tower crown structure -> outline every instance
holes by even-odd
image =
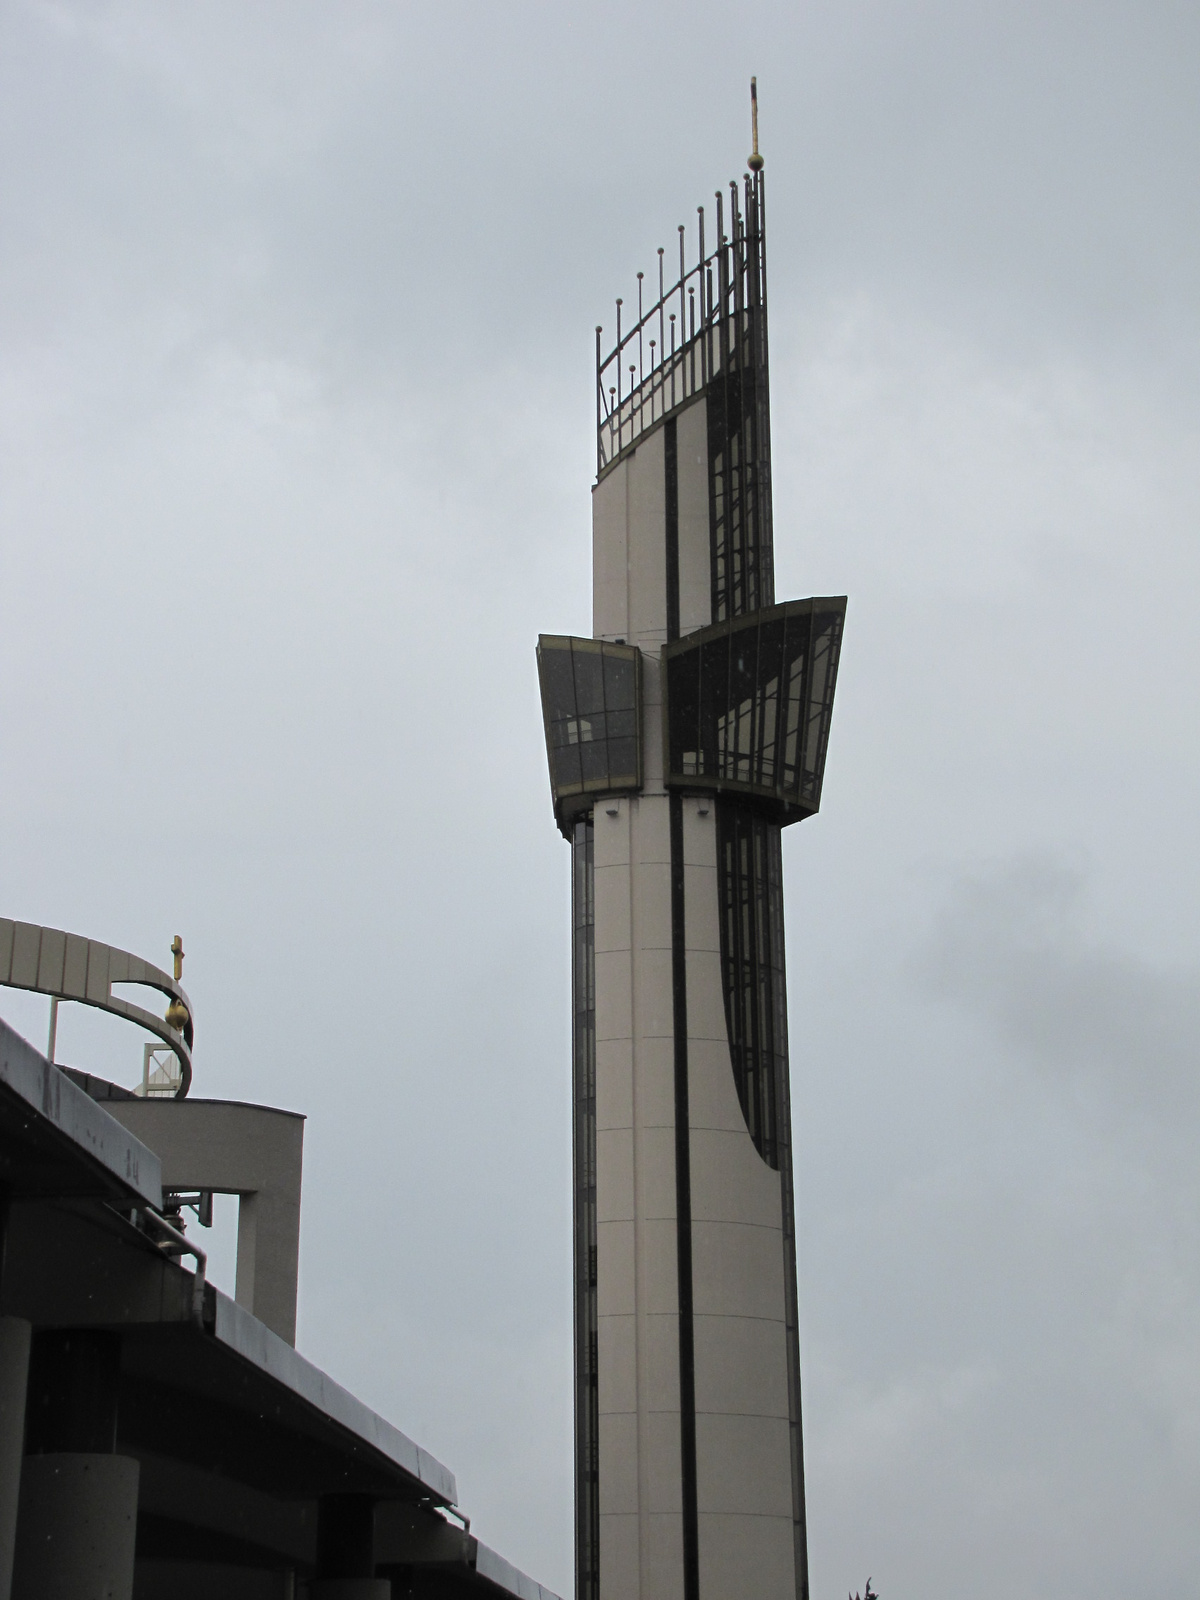
[[[596,330],[597,479],[593,490],[593,637],[541,636],[538,659],[555,819],[572,846],[577,1600],[808,1600],[780,829],[819,810],[846,602],[843,596],[776,603],[773,566],[764,183],[756,116],[751,171],[716,197],[714,238],[701,207],[693,258],[680,226],[678,269],[661,248],[652,300],[639,273],[636,316],[617,300],[615,341]]]

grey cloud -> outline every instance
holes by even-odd
[[[745,17],[712,0],[584,7],[301,0],[14,0],[0,15],[0,736],[0,908],[154,954],[184,932],[202,1089],[308,1111],[301,1345],[453,1465],[480,1535],[563,1594],[571,1587],[567,862],[550,818],[531,646],[539,629],[588,630],[593,327],[745,158],[748,75],[758,72],[770,198],[775,501],[780,592],[852,595],[822,816],[786,836],[814,1594],[842,1594],[872,1572],[884,1600],[1185,1591],[1196,1575],[1196,1203],[1183,1148],[1195,1133],[1196,810],[1197,552],[1198,12],[1188,3],[770,0]],[[118,1078],[131,1072],[131,1040],[64,1015],[63,1048]],[[352,1249],[365,1203],[382,1224],[369,1252]]]
[[[934,993],[970,1009],[1000,1037],[1049,1075],[1069,1080],[1081,1093],[1113,1098],[1122,1109],[1143,1108],[1169,1121],[1200,1106],[1200,972],[1157,968],[1131,952],[1089,936],[1081,926],[1086,874],[1045,855],[1023,857],[961,881],[953,892],[924,954],[921,972]]]

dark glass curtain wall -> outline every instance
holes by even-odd
[[[736,1087],[749,1132],[761,1156],[774,1169],[780,1166],[781,1120],[787,1065],[786,1001],[784,966],[780,828],[754,812],[727,800],[718,806],[718,841],[722,955],[727,1026]]]

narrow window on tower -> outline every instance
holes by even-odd
[[[576,1528],[579,1577],[576,1600],[599,1600],[598,1409],[597,1235],[596,1220],[596,1069],[594,911],[594,827],[590,816],[575,822],[572,834],[573,1012],[575,1346]]]

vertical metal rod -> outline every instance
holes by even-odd
[[[618,420],[618,428],[620,428],[620,409],[622,394],[621,353],[622,355],[621,318],[622,299],[618,297],[616,301],[616,352]]]
[[[765,235],[765,184],[764,173],[760,170],[755,176],[758,235],[757,241],[761,287],[761,303],[765,313],[767,302],[767,281]],[[765,314],[764,316],[763,357],[765,362]]]
[[[731,259],[731,270],[734,276],[734,305],[737,316],[736,336],[740,350],[742,342],[742,328],[741,315],[744,303],[745,230],[738,202],[738,185],[731,180],[730,188],[731,232],[732,236]]]
[[[675,361],[676,339],[676,313],[671,313],[669,318],[670,326],[670,365],[671,399],[672,408],[676,403],[676,365]]]
[[[706,269],[706,284],[701,297],[707,300],[708,310],[704,320],[703,346],[706,382],[711,380],[717,369],[717,356],[712,349],[712,323],[714,300],[712,267],[711,262]]]
[[[637,274],[638,292],[638,377],[639,383],[644,379],[643,351],[643,274],[640,270]]]
[[[748,492],[752,497],[756,606],[769,604],[767,596],[773,595],[770,465],[764,450],[765,370],[760,361],[760,345],[762,321],[759,272],[760,261],[755,178],[748,172],[745,176],[746,225],[743,231],[743,288],[746,364],[753,384],[753,406],[747,409],[745,460]]]
[[[684,288],[686,279],[685,260],[685,230],[684,225],[678,225],[679,247],[679,263],[680,271],[678,288],[679,294],[679,305],[678,312],[680,328],[679,327],[681,345],[686,342],[686,302]]]
[[[728,268],[722,192],[717,191],[717,230],[718,286],[719,308],[718,346],[720,365],[720,370],[724,375],[728,370],[728,319],[727,310],[728,288]]]
[[[597,432],[597,475],[603,467],[601,438],[603,419],[602,344],[602,325],[596,325],[596,400]]]
[[[740,351],[738,340],[738,295],[740,280],[740,260],[739,221],[735,184],[730,182],[728,265],[728,303],[722,312],[729,328],[728,337],[731,365],[735,363]]]
[[[706,323],[704,296],[704,288],[706,264],[705,239],[705,219],[703,207],[698,207],[699,253],[697,272],[701,298],[700,311],[700,322],[702,330]],[[701,385],[706,385],[708,380],[707,363],[707,338],[701,347]],[[694,386],[694,355],[693,357],[693,388]],[[694,335],[694,316],[693,318],[693,337]]]
[[[741,245],[741,219],[737,202],[738,198],[737,186],[735,182],[730,182],[730,233],[731,237],[730,254],[731,287],[735,304],[737,295],[737,283],[739,276]]]
[[[748,171],[745,177],[746,238],[745,251],[746,286],[745,291],[747,334],[750,361],[755,371],[756,391],[758,386],[759,348],[761,313],[760,256],[759,252],[758,211],[756,200],[756,180]],[[756,425],[756,442],[759,433]]]
[[[695,347],[696,315],[695,292],[694,288],[689,287],[689,344],[691,367],[691,382],[693,394],[696,388],[695,375]],[[703,371],[703,351],[701,355],[702,377],[702,385],[704,380]]]
[[[664,293],[664,247],[658,247],[659,308],[659,339],[660,361],[665,350],[665,339],[664,316],[665,312]]]
[[[736,183],[731,183],[731,231],[733,238],[731,246],[731,271],[733,275],[732,292],[731,344],[738,357],[737,365],[742,366],[745,343],[744,323],[745,297],[744,271],[745,265],[744,231],[737,203],[738,192]]]
[[[47,1055],[48,1061],[53,1064],[55,1060],[59,1001],[58,997],[52,997],[50,1004]]]
[[[770,471],[770,436],[767,281],[765,232],[765,174],[760,168],[755,175],[758,230],[757,246],[760,277],[760,305],[758,322],[756,354],[760,365],[757,379],[758,399],[758,452],[765,486],[761,514],[764,526],[764,568],[761,589],[764,604],[774,604],[773,523]]]

